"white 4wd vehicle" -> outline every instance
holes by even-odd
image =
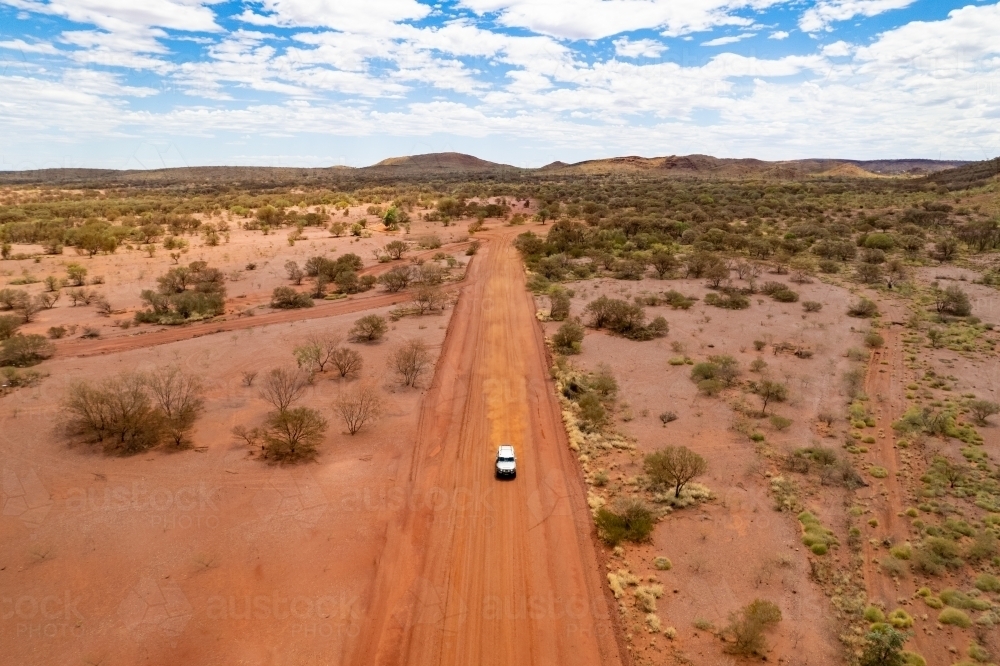
[[[516,460],[513,446],[509,445],[501,445],[498,450],[496,460],[495,473],[497,478],[502,478],[507,477],[512,478],[516,478]]]

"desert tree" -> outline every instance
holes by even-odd
[[[644,462],[644,470],[654,484],[667,486],[673,488],[675,497],[679,497],[685,485],[707,471],[707,461],[700,455],[683,446],[667,446],[646,456]]]
[[[653,253],[650,259],[650,263],[657,275],[658,279],[665,279],[676,267],[677,263],[674,257],[670,252],[664,251],[658,251]]]
[[[981,399],[971,401],[968,406],[972,414],[976,421],[977,425],[984,426],[987,424],[987,418],[1000,412],[1000,406],[995,402]]]
[[[0,343],[0,366],[26,367],[38,364],[42,361],[51,357],[54,353],[55,349],[54,345],[43,336],[38,334],[23,334],[17,333],[11,335]]]
[[[775,380],[764,379],[759,382],[752,383],[751,389],[762,399],[762,403],[761,416],[766,415],[766,408],[770,402],[784,402],[788,396],[788,389],[785,384]]]
[[[88,382],[78,381],[71,384],[63,404],[63,410],[67,432],[88,442],[102,444],[106,454],[131,455],[145,451],[160,443],[164,433],[164,419],[162,413],[155,405],[149,394],[145,377],[139,373],[125,372],[94,385]]]
[[[327,423],[317,410],[306,407],[297,407],[271,413],[268,415],[262,434],[264,457],[284,462],[292,462],[313,457],[327,430]]]
[[[393,352],[389,360],[390,367],[399,375],[401,384],[405,386],[414,387],[419,377],[431,363],[431,355],[426,343],[420,340],[412,340],[407,342]]]
[[[365,426],[373,422],[382,414],[382,397],[377,387],[373,384],[363,384],[353,389],[343,391],[334,403],[334,409],[346,426],[349,434],[354,435]]]
[[[306,341],[293,349],[293,354],[296,359],[299,368],[303,368],[312,371],[324,372],[326,367],[330,363],[340,344],[341,340],[339,336],[326,334],[328,335],[310,335]]]
[[[413,302],[414,307],[419,315],[441,309],[443,309],[445,300],[444,295],[440,288],[428,285],[421,285],[416,291]]]
[[[398,240],[393,240],[385,245],[383,249],[388,256],[394,260],[400,260],[409,247],[404,241]]]
[[[289,279],[296,285],[301,285],[303,278],[304,280],[305,274],[303,271],[295,261],[290,260],[285,262],[284,266]]]
[[[972,310],[970,300],[966,293],[957,286],[953,285],[949,286],[943,290],[939,289],[935,282],[933,293],[935,309],[940,313],[956,316],[969,316]]]
[[[358,375],[360,372],[363,364],[363,360],[360,353],[347,347],[340,347],[334,351],[331,359],[331,363],[338,373],[341,378],[346,378]]]
[[[166,433],[178,448],[184,444],[198,417],[204,410],[204,391],[201,381],[196,377],[187,375],[175,366],[167,366],[150,373],[147,378],[148,387],[163,416]]]
[[[274,368],[262,379],[259,391],[261,397],[272,405],[279,412],[286,411],[295,400],[299,398],[304,391],[308,383],[307,379],[300,371],[283,368]]]
[[[865,644],[861,655],[858,661],[859,666],[906,666],[913,663],[903,653],[902,649],[908,637],[907,633],[901,632],[884,622],[872,624],[870,631],[865,635]]]
[[[388,292],[393,293],[398,292],[408,287],[413,277],[413,273],[410,267],[406,266],[396,266],[379,277],[378,282],[382,284]]]
[[[6,340],[13,336],[17,330],[24,322],[23,318],[18,315],[12,314],[10,315],[0,315],[0,341]]]

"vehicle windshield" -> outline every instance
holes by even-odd
[[[505,456],[501,456],[497,459],[501,462],[514,462],[514,458],[512,457]]]

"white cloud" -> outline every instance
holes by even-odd
[[[783,40],[789,37],[789,32],[785,31],[776,31],[771,33],[768,37],[768,39],[779,40]]]
[[[20,51],[24,53],[32,53],[54,55],[60,52],[51,44],[47,42],[38,42],[28,43],[21,39],[13,39],[15,40],[0,41],[0,49],[4,49]]]
[[[842,57],[847,56],[854,52],[856,47],[842,40],[823,46],[821,50],[822,54],[828,57]]]
[[[395,23],[424,18],[431,12],[431,8],[414,0],[263,0],[261,14],[247,10],[239,17],[242,21],[258,25],[265,25],[309,27],[322,27],[358,33],[365,33],[384,29]]]
[[[263,24],[294,25],[312,20],[308,31],[237,30],[208,45],[195,57],[182,62],[167,51],[168,32],[155,25],[131,23],[128,28],[85,27],[62,34],[63,49],[23,40],[0,41],[0,49],[22,44],[72,55],[68,69],[13,64],[31,75],[0,77],[0,135],[40,146],[92,136],[215,136],[235,133],[256,136],[378,136],[423,137],[444,133],[454,142],[492,138],[512,154],[528,145],[554,151],[660,154],[694,152],[779,158],[807,155],[857,156],[956,155],[972,150],[1000,151],[1000,135],[995,118],[1000,102],[993,84],[1000,76],[1000,5],[968,6],[939,21],[915,22],[881,33],[863,48],[841,41],[818,47],[809,55],[760,58],[721,52],[699,65],[661,57],[666,46],[655,39],[617,38],[614,57],[552,36],[512,34],[484,28],[491,20],[504,21],[507,8],[528,5],[510,0],[483,21],[456,18],[433,28],[409,22],[422,9],[402,0],[379,6],[376,19],[359,28],[345,29],[360,17],[355,0],[337,6],[317,0],[277,0],[257,7]],[[113,75],[88,68],[92,64],[152,68],[166,89],[179,89],[201,99],[181,104],[170,98],[139,112],[131,107],[130,98],[157,94],[156,85],[132,87]],[[776,27],[760,26],[704,44],[721,46]],[[701,111],[712,111],[712,125],[694,122]],[[214,150],[227,150],[224,141],[205,141]],[[662,3],[639,3],[647,10]],[[489,0],[467,0],[485,7]]]
[[[631,40],[625,37],[613,41],[616,55],[625,58],[657,58],[669,48],[665,45],[652,39]]]
[[[904,8],[912,4],[917,0],[819,0],[814,6],[806,10],[800,18],[799,25],[802,30],[810,33],[831,30],[830,25],[835,22],[849,20],[857,16],[872,17],[892,10]]]
[[[720,37],[715,39],[704,42],[702,42],[701,46],[713,47],[726,45],[736,43],[745,39],[755,36],[757,33],[744,33],[737,35]]]
[[[710,29],[719,26],[750,26],[754,21],[734,14],[741,10],[760,10],[789,0],[547,0],[460,0],[461,4],[480,15],[488,14],[495,15],[499,23],[511,27],[526,28],[534,32],[564,39],[597,39],[642,29],[663,29],[664,36],[677,36]]]
[[[215,32],[221,29],[215,21],[214,13],[205,5],[216,4],[219,0],[144,0],[137,2],[114,0],[0,0],[0,4],[6,4],[25,11],[59,16],[77,23],[91,24],[108,31],[133,30],[137,28],[156,27],[187,31]]]

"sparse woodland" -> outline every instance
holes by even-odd
[[[747,483],[759,483],[802,544],[812,582],[827,594],[846,662],[868,665],[925,663],[917,648],[948,639],[977,664],[1000,658],[1000,463],[994,430],[1000,426],[998,396],[986,386],[961,384],[958,363],[997,362],[996,302],[1000,300],[1000,185],[991,161],[925,176],[892,178],[709,179],[624,175],[546,176],[544,172],[424,178],[342,174],[234,185],[221,177],[194,184],[157,180],[60,183],[0,188],[0,395],[45,381],[45,364],[63,338],[86,339],[101,335],[91,326],[32,329],[40,312],[55,308],[91,308],[95,323],[118,312],[103,294],[105,278],[88,274],[87,257],[120,253],[171,256],[168,272],[146,276],[141,308],[127,314],[121,328],[187,325],[234,311],[225,271],[193,256],[193,248],[226,245],[234,231],[281,235],[292,246],[313,229],[337,238],[370,238],[372,229],[397,234],[374,251],[377,275],[352,251],[281,265],[283,284],[262,296],[268,309],[291,310],[371,292],[412,296],[388,315],[360,313],[350,330],[305,337],[289,349],[288,364],[244,375],[243,390],[257,408],[256,421],[233,428],[233,435],[264,461],[289,463],[314,459],[340,440],[376,426],[386,411],[386,387],[413,391],[433,373],[433,353],[423,341],[394,336],[390,325],[404,316],[434,316],[453,302],[445,286],[461,278],[454,252],[429,256],[443,244],[437,235],[408,236],[414,220],[445,228],[460,224],[473,236],[485,227],[534,225],[515,237],[543,322],[551,322],[552,367],[571,447],[580,455],[596,532],[616,565],[607,577],[630,633],[661,647],[679,634],[657,610],[664,586],[634,573],[625,558],[649,548],[659,524],[671,526],[676,514],[720,500],[710,482],[714,459],[666,436],[641,448],[625,431],[638,416],[669,434],[690,406],[665,403],[636,416],[613,364],[585,369],[576,361],[600,335],[643,355],[670,349],[670,358],[648,372],[678,371],[697,404],[726,405],[735,439],[746,453]],[[117,456],[198,446],[193,431],[205,408],[205,379],[172,366],[148,373],[125,372],[101,381],[72,381],[64,397],[65,435]],[[739,355],[687,344],[674,334],[682,316],[708,329],[726,318],[761,313],[772,306],[797,322],[834,314],[849,324],[856,342],[839,353],[835,391],[820,406],[799,403],[795,381],[777,372],[777,357],[803,363],[802,375],[826,373],[809,345],[761,336]],[[787,621],[772,599],[757,598],[696,628],[718,639],[721,651],[739,657],[766,657],[771,636]],[[338,396],[321,409],[303,405],[303,398],[322,381],[336,382]],[[891,499],[893,532],[880,523],[866,493],[876,487]],[[822,284],[848,295],[844,308],[808,297],[806,286]],[[61,255],[67,259],[60,274],[34,275],[33,259]],[[908,377],[896,397],[879,375],[895,366]],[[676,563],[659,553],[647,566],[653,576],[667,576]],[[900,592],[892,600],[867,598],[864,582]],[[381,344],[390,349],[387,367],[374,369],[367,356]],[[634,654],[637,663],[658,663],[651,648]],[[826,491],[843,503],[833,509],[818,500]],[[461,247],[470,258],[481,247],[475,240]],[[788,432],[810,433],[792,445]]]

